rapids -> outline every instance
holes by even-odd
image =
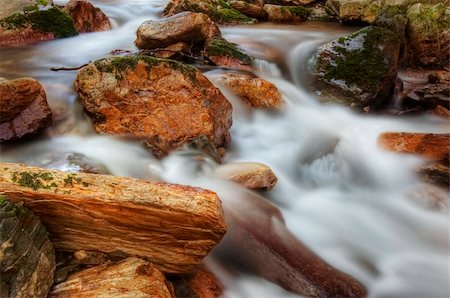
[[[277,112],[251,110],[240,102],[225,88],[216,83],[233,105],[232,143],[223,162],[256,161],[269,165],[278,176],[279,182],[273,190],[263,195],[281,210],[288,228],[294,235],[332,265],[356,278],[368,288],[369,297],[441,298],[449,296],[449,213],[426,209],[411,198],[411,194],[421,184],[413,169],[424,161],[415,157],[390,153],[380,150],[376,145],[376,137],[384,131],[449,132],[446,123],[430,116],[399,118],[376,115],[360,115],[342,106],[320,104],[312,88],[307,69],[308,61],[319,45],[355,30],[338,24],[306,22],[295,26],[266,24],[247,26],[221,27],[224,37],[237,44],[256,57],[257,74],[276,84],[287,103],[285,108]],[[213,177],[215,162],[206,157],[198,158],[198,152],[187,149],[176,151],[162,161],[155,160],[138,142],[96,135],[76,96],[72,86],[77,71],[51,72],[52,67],[75,67],[105,56],[113,50],[136,50],[133,43],[137,27],[146,20],[158,18],[166,1],[146,0],[91,0],[112,19],[113,31],[84,34],[74,37],[17,48],[0,49],[0,75],[9,79],[26,76],[33,76],[43,84],[51,107],[54,112],[54,124],[43,137],[21,144],[2,146],[0,160],[44,166],[53,155],[71,152],[81,153],[106,165],[113,174],[201,186],[216,191],[226,206],[240,208],[243,218],[250,209],[261,217],[268,216],[262,208],[242,203],[246,191],[237,186]],[[224,297],[298,297],[263,279],[242,273],[232,274],[226,262],[213,256],[207,259],[209,265],[227,288]],[[221,71],[211,71],[204,74],[214,83]]]

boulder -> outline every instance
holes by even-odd
[[[330,42],[320,47],[314,57],[312,67],[312,72],[315,77],[333,86],[351,96],[350,101],[351,106],[360,108],[371,105],[381,105],[388,99],[392,91],[397,73],[397,66],[399,54],[400,43],[398,37],[391,31],[384,28],[373,26],[368,26],[350,35]]]
[[[225,146],[230,143],[229,129],[232,121],[231,116],[232,109],[231,105],[225,98],[196,68],[182,64],[176,61],[145,56],[127,56],[102,59],[90,64],[79,71],[75,83],[75,87],[87,112],[93,120],[95,130],[99,133],[140,137],[146,139],[146,144],[156,157],[162,157],[184,144],[201,140],[209,154],[218,161],[223,154]]]
[[[196,271],[188,276],[184,277],[175,277],[170,280],[174,287],[175,293],[175,297],[184,297],[207,298],[213,298],[220,297],[222,293],[222,284],[219,282],[214,274],[202,266],[200,266]]]
[[[31,78],[23,78],[12,80],[7,80],[0,77],[0,142],[17,140],[23,137],[36,134],[52,124],[52,113],[47,103],[45,91],[38,81]]]
[[[50,298],[65,297],[85,297],[89,298],[100,297],[116,297],[131,298],[136,297],[149,298],[153,297],[158,298],[172,298],[167,282],[163,274],[152,264],[146,261],[136,258],[128,258],[115,264],[108,263],[81,271],[70,275],[66,281],[54,286],[49,296]]]
[[[237,45],[229,42],[222,38],[217,37],[207,42],[203,51],[203,55],[212,62],[219,66],[223,66],[236,69],[245,70],[252,70],[252,58],[246,54],[242,51],[238,49]]]
[[[21,12],[15,13],[7,17],[0,20],[0,47],[13,45],[33,43],[38,41],[51,40],[57,38],[69,37],[77,34],[73,21],[69,15],[62,10],[55,6],[48,5],[46,1],[36,1],[39,3],[41,2],[47,4],[46,5],[38,4],[26,8]]]
[[[382,7],[385,5],[384,0],[328,0],[326,3],[326,7],[328,11],[337,16],[340,20],[347,21],[361,21],[369,23],[373,23],[378,15]]]
[[[311,9],[300,6],[283,6],[279,5],[265,4],[263,8],[267,13],[269,21],[274,22],[282,22],[280,23],[289,22],[301,22],[307,20],[307,19],[311,12]]]
[[[111,26],[110,22],[108,18],[100,9],[93,6],[90,2],[83,0],[72,0],[64,7],[64,11],[73,19],[75,27],[79,33],[90,32],[94,32],[110,30]]]
[[[35,6],[38,5],[44,6],[53,4],[53,1],[49,0],[17,0],[13,1],[7,0],[0,0],[0,7],[3,7],[0,11],[0,19],[1,19],[5,18],[14,14],[23,12],[23,10],[28,8],[30,9]]]
[[[243,13],[243,14],[253,18],[255,18],[259,20],[265,20],[267,17],[267,12],[264,10],[262,5],[259,5],[262,3],[256,3],[254,4],[247,1],[239,0],[229,0],[228,3],[232,8]]]
[[[450,58],[450,7],[442,3],[434,5],[428,4],[422,4],[418,3],[410,7],[407,12],[408,26],[407,25],[408,44],[408,48],[410,52],[412,63],[418,63],[425,66],[432,65],[438,65],[447,66]]]
[[[1,297],[17,298],[38,297],[46,297],[53,282],[53,278],[55,267],[55,253],[46,230],[38,217],[34,215],[31,211],[19,204],[15,205],[9,201],[7,197],[0,195],[0,283]]]
[[[231,180],[245,187],[252,189],[268,190],[274,187],[278,179],[274,173],[271,168],[264,164],[255,162],[240,162],[238,163],[231,163],[224,165],[219,166],[215,171],[216,175],[222,178]]]
[[[190,12],[182,12],[160,20],[152,20],[144,22],[137,30],[137,38],[135,41],[136,46],[141,49],[153,49],[164,48],[180,42],[189,44],[189,45],[202,47],[208,41],[216,37],[220,37],[221,34],[218,27],[214,23],[206,14]]]
[[[256,20],[250,17],[231,7],[230,4],[225,1],[221,0],[170,0],[164,10],[164,16],[170,16],[185,11],[200,12],[206,14],[215,22],[222,24],[245,24],[254,23]]]
[[[283,100],[281,95],[275,85],[261,78],[256,77],[256,78],[249,75],[234,73],[229,73],[222,77],[221,81],[238,96],[248,104],[255,108],[280,108],[283,104]]]

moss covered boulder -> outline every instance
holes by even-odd
[[[290,22],[299,22],[307,20],[307,19],[311,12],[310,8],[299,6],[283,6],[279,5],[265,4],[264,9],[268,15],[268,20],[272,22],[279,22],[283,23]]]
[[[450,56],[450,7],[442,3],[437,5],[425,4],[416,4],[410,7],[407,12],[408,26],[407,25],[408,47],[412,63],[417,62],[423,65],[448,65]]]
[[[101,59],[79,70],[75,83],[75,87],[88,114],[92,118],[95,130],[99,133],[118,135],[128,135],[144,139],[147,146],[156,157],[163,157],[171,151],[185,144],[192,144],[205,150],[216,160],[220,160],[225,148],[230,142],[229,129],[232,121],[231,116],[232,109],[231,105],[221,93],[196,68],[171,60],[140,55]]]
[[[165,16],[169,16],[185,11],[199,12],[207,14],[213,21],[222,24],[247,24],[254,23],[256,20],[248,16],[233,8],[227,1],[223,0],[170,0],[164,10]]]
[[[50,5],[47,1],[40,0],[34,5],[24,7],[21,11],[0,19],[0,46],[6,46],[18,44],[24,44],[53,39],[74,36],[77,32],[72,19],[67,13],[55,6]]]
[[[203,51],[203,55],[209,60],[219,66],[223,66],[237,69],[248,70],[252,70],[252,58],[245,53],[239,49],[237,45],[219,37],[217,37],[207,42]]]
[[[350,105],[356,107],[363,107],[374,104],[381,104],[389,98],[397,73],[397,68],[400,44],[399,40],[395,33],[387,29],[374,26],[368,26],[350,35],[330,42],[319,48],[314,58],[312,69],[314,76],[323,81],[335,87],[351,97]]]
[[[53,283],[53,279],[55,268],[55,253],[46,231],[39,218],[26,208],[18,204],[14,204],[6,197],[0,193],[0,297],[11,298],[46,297]]]

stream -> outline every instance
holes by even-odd
[[[449,217],[447,212],[432,210],[419,203],[421,182],[413,170],[424,162],[418,157],[387,152],[377,148],[376,139],[381,132],[392,131],[429,132],[439,133],[448,132],[447,123],[431,116],[400,117],[358,114],[346,107],[321,103],[315,90],[311,89],[312,79],[308,73],[308,63],[318,46],[358,29],[333,23],[307,22],[296,25],[263,24],[243,26],[221,27],[223,36],[257,58],[255,62],[257,75],[277,85],[286,103],[284,108],[276,112],[250,109],[214,79],[223,71],[211,71],[204,73],[224,94],[233,105],[232,143],[223,162],[261,162],[271,167],[280,180],[274,189],[261,195],[280,208],[289,231],[334,267],[353,276],[366,286],[370,297],[440,298],[449,296]],[[224,203],[240,207],[240,200],[245,200],[245,189],[211,176],[217,163],[207,157],[198,158],[199,153],[190,149],[179,150],[158,161],[137,141],[100,136],[95,133],[73,89],[76,71],[49,71],[53,67],[76,67],[106,56],[115,49],[136,51],[134,43],[136,28],[146,20],[159,18],[166,1],[148,0],[99,0],[90,2],[103,10],[112,22],[113,30],[87,34],[18,48],[0,49],[0,76],[10,79],[27,76],[35,77],[44,86],[49,104],[54,113],[54,124],[40,137],[27,142],[1,147],[0,160],[48,167],[54,158],[69,153],[79,153],[105,164],[112,174],[199,186],[216,191]],[[263,279],[249,274],[234,272],[221,257],[207,257],[208,265],[225,286],[224,297],[298,297]],[[264,210],[243,205],[241,211],[244,218],[249,208],[263,216]],[[53,167],[65,170],[64,166],[53,162]]]

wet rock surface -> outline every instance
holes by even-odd
[[[90,32],[94,32],[103,31],[111,29],[111,25],[109,20],[107,16],[98,8],[94,7],[90,2],[83,0],[72,0],[64,7],[64,11],[73,19],[75,27],[79,33]]]
[[[238,48],[236,44],[229,42],[222,38],[215,38],[207,42],[203,51],[203,55],[212,62],[217,65],[232,68],[244,70],[252,70],[252,58]]]
[[[38,217],[34,215],[31,211],[19,204],[16,205],[10,202],[7,197],[0,195],[0,283],[1,297],[19,298],[36,297],[46,297],[53,282],[53,276],[55,268],[55,254],[47,232]]]
[[[52,122],[52,113],[47,103],[45,91],[38,81],[31,78],[24,78],[12,80],[7,80],[0,77],[0,142],[17,140],[24,137],[35,134],[50,126]]]
[[[319,48],[315,56],[312,68],[313,75],[319,79],[354,97],[350,105],[356,107],[363,107],[369,105],[380,105],[388,100],[392,90],[397,73],[397,67],[400,45],[398,37],[391,31],[382,27],[368,26],[350,35],[330,42]]]
[[[169,152],[187,143],[201,139],[209,143],[209,152],[215,159],[219,160],[230,140],[229,129],[231,125],[231,105],[223,96],[197,69],[174,61],[142,56],[129,56],[125,57],[110,58],[99,60],[83,68],[78,74],[75,86],[78,93],[86,110],[93,120],[95,130],[99,133],[122,135],[130,135],[144,138],[147,145],[154,155],[158,157],[163,157]]]

